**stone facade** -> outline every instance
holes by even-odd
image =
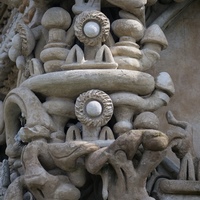
[[[95,200],[165,200],[200,199],[200,168],[198,136],[199,127],[198,102],[198,52],[199,44],[198,39],[200,2],[196,0],[91,0],[59,1],[49,0],[45,1],[29,0],[0,0],[0,32],[1,36],[0,57],[0,131],[1,161],[0,198],[7,200]]]

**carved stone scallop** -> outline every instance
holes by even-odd
[[[100,127],[108,123],[108,122],[111,118],[113,114],[113,104],[111,99],[105,92],[98,90],[91,90],[84,93],[83,93],[77,98],[75,106],[75,113],[79,121],[83,124],[87,126],[98,127]]]
[[[94,11],[85,11],[79,15],[78,16],[76,19],[74,27],[76,37],[82,42],[87,45],[91,46],[95,46],[96,45],[100,42],[105,42],[109,35],[110,27],[110,23],[108,18],[101,12],[93,10]],[[96,33],[91,34],[87,34],[86,30],[90,31],[87,29],[91,29]]]

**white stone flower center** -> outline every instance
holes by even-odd
[[[102,112],[102,106],[99,102],[94,100],[95,101],[90,101],[86,106],[86,113],[91,117],[96,117],[100,116],[100,115]]]
[[[89,21],[91,22],[88,22],[85,24],[83,29],[86,36],[90,38],[92,38],[98,36],[100,32],[100,28],[99,24],[93,21]]]

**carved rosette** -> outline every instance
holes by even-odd
[[[76,37],[82,42],[87,45],[90,46],[94,46],[98,44],[100,42],[105,42],[109,35],[110,27],[110,23],[108,18],[101,12],[93,10],[94,11],[85,11],[80,14],[76,19],[74,27]]]
[[[75,105],[75,113],[79,121],[83,124],[87,126],[98,127],[100,127],[108,123],[108,122],[111,118],[113,114],[113,104],[111,99],[105,92],[98,90],[91,90],[81,94],[77,99]]]
[[[28,26],[22,23],[17,25],[17,30],[21,39],[22,44],[21,44],[22,46],[21,47],[22,55],[26,56],[30,55],[33,50],[35,46],[35,40],[34,36],[32,32]]]

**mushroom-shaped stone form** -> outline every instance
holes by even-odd
[[[48,9],[43,16],[43,17],[41,22],[44,27],[48,29],[57,28],[65,30],[69,27],[71,23],[71,19],[70,15],[67,11],[62,8],[58,7],[55,7]]]
[[[140,42],[143,46],[142,50],[143,56],[141,60],[142,67],[143,71],[145,71],[151,68],[156,62],[160,57],[160,52],[168,46],[168,43],[166,38],[163,32],[159,26],[155,24],[151,26],[145,31],[145,32],[144,36]]]
[[[53,7],[46,11],[43,17],[41,22],[44,27],[49,30],[48,44],[44,47],[45,49],[41,52],[40,57],[41,59],[44,63],[44,67],[46,72],[58,71],[62,70],[60,68],[64,62],[67,56],[68,52],[66,48],[66,31],[69,27],[71,23],[71,17],[69,13],[65,10],[63,8],[57,7]]]
[[[145,46],[144,47],[154,50],[158,53],[162,50],[167,48],[168,44],[167,40],[163,32],[160,27],[156,24],[154,24],[148,28],[145,32],[144,36],[141,41],[141,44]]]
[[[118,19],[112,23],[112,27],[114,34],[120,38],[126,36],[124,37],[128,37],[132,38],[133,42],[140,40],[143,36],[144,34],[144,30],[145,30],[143,25],[138,20],[128,19]]]
[[[49,30],[49,39],[48,43],[60,43],[65,43],[66,32],[64,31],[68,29],[71,23],[71,17],[69,13],[65,10],[62,8],[58,7],[54,7],[49,9],[44,13],[41,23],[45,28]],[[60,46],[56,45],[56,47],[62,47],[62,45],[60,44]],[[62,44],[65,45],[67,44]],[[55,46],[54,44],[53,46]]]

